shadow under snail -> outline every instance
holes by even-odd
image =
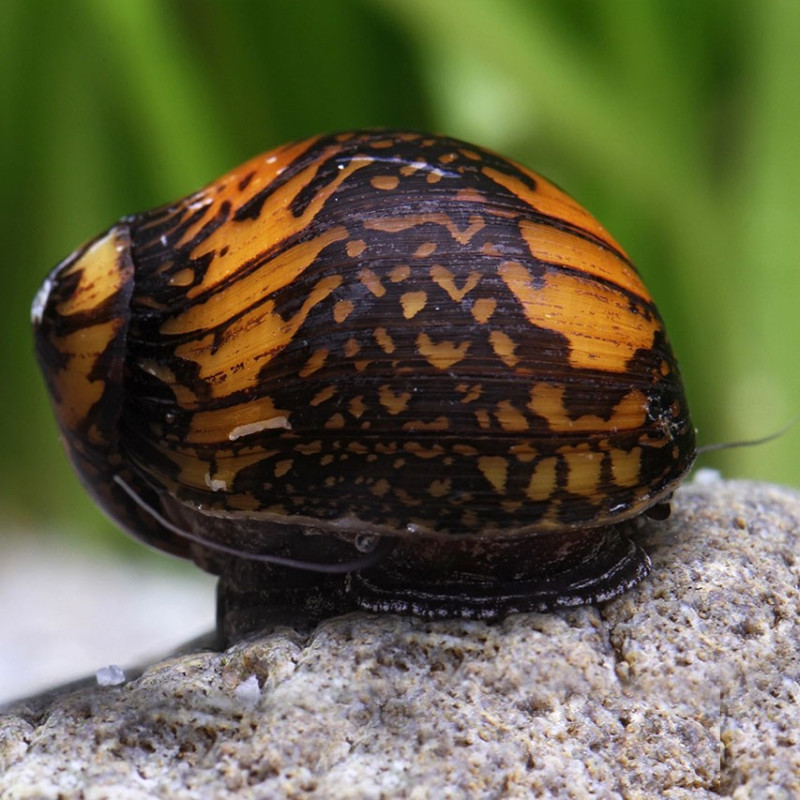
[[[220,575],[217,622],[229,640],[282,613],[313,619],[355,608],[436,617],[497,618],[509,613],[602,601],[623,592],[647,574],[650,559],[631,537],[637,515],[667,516],[670,496],[695,459],[695,438],[676,361],[656,307],[627,255],[591,215],[543,177],[494,153],[452,138],[410,132],[357,131],[294,142],[257,157],[179,202],[124,218],[59,264],[46,279],[32,306],[36,348],[68,453],[83,482],[106,513],[133,536]]]

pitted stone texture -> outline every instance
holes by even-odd
[[[16,705],[0,718],[0,798],[216,798],[232,794],[244,798],[487,798],[491,797],[622,798],[800,797],[800,592],[800,493],[772,486],[722,481],[689,485],[678,492],[671,520],[642,529],[642,542],[654,559],[653,575],[624,596],[603,605],[550,614],[515,615],[497,625],[462,621],[426,622],[410,618],[357,614],[326,621],[307,637],[283,628],[219,653],[197,651],[154,665],[136,680],[119,687],[86,686]]]

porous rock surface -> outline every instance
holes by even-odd
[[[458,621],[430,622],[392,616],[353,614],[327,621],[307,636],[281,627],[221,653],[197,649],[149,667],[140,677],[121,686],[98,686],[95,681],[11,705],[0,717],[0,798],[21,798],[331,798],[618,798],[800,798],[800,493],[764,484],[707,480],[690,484],[678,491],[672,517],[666,523],[648,523],[640,539],[653,558],[652,576],[623,596],[604,605],[554,613],[513,615],[500,624]]]

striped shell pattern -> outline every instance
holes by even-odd
[[[123,219],[62,262],[46,280],[33,306],[37,350],[68,451],[83,481],[109,515],[137,537],[221,573],[230,561],[212,543],[252,553],[270,550],[273,537],[293,557],[304,534],[352,543],[363,536],[425,542],[526,540],[531,562],[541,542],[543,576],[560,539],[580,530],[583,540],[665,503],[695,457],[694,435],[679,374],[657,309],[627,255],[596,220],[552,183],[516,163],[459,140],[417,133],[366,131],[311,138],[261,155],[176,203]],[[195,539],[177,535],[174,526],[194,533]]]

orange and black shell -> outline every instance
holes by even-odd
[[[189,556],[193,546],[164,528],[111,482],[117,474],[148,503],[172,519],[208,516],[217,532],[233,519],[247,532],[289,523],[325,531],[423,537],[524,535],[612,525],[640,514],[668,498],[695,458],[695,440],[678,368],[658,312],[629,257],[594,218],[552,183],[509,159],[454,139],[417,133],[366,131],[315,137],[260,155],[179,202],[123,219],[59,265],[47,279],[33,307],[37,350],[68,450],[85,482],[111,516],[134,534],[166,550]]]

